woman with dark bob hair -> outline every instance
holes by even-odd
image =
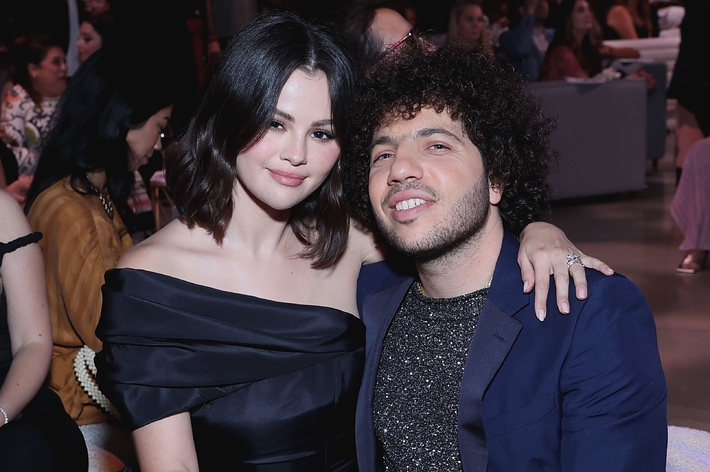
[[[127,199],[133,184],[133,172],[146,162],[155,149],[161,149],[161,134],[169,119],[174,98],[166,70],[156,60],[156,55],[128,47],[121,51],[106,49],[99,50],[80,66],[59,103],[51,131],[43,147],[34,180],[27,197],[26,211],[33,230],[45,234],[40,243],[44,257],[54,344],[48,380],[49,387],[58,393],[66,410],[79,425],[109,422],[109,404],[96,387],[85,366],[93,362],[93,354],[103,347],[95,334],[102,303],[101,289],[105,271],[115,266],[120,256],[133,245],[123,221],[131,215]]]
[[[104,47],[117,47],[113,45],[119,41],[119,27],[112,15],[108,14],[102,14],[95,16],[88,16],[81,22],[79,31],[80,35],[76,42],[79,55],[79,59],[82,63],[95,52]]]
[[[167,181],[180,215],[177,219],[120,258],[118,269],[107,272],[102,317],[96,332],[105,344],[97,359],[99,385],[131,428],[141,470],[357,471],[354,443],[354,412],[363,366],[365,328],[357,317],[356,284],[362,264],[382,259],[371,235],[351,225],[343,194],[339,156],[345,136],[355,80],[349,59],[328,31],[285,13],[258,17],[228,45],[189,131],[166,162]]]

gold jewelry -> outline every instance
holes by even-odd
[[[89,179],[88,172],[87,175],[87,181],[89,185],[91,191],[97,194],[108,216],[113,220],[114,214],[114,210],[113,203],[111,199],[110,195],[107,191],[106,197],[95,187]]]

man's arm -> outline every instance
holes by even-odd
[[[623,277],[615,276],[600,281],[590,293],[580,312],[569,353],[562,371],[560,385],[562,392],[562,424],[561,469],[567,471],[665,471],[667,439],[666,403],[667,390],[657,345],[655,325],[648,303],[635,285]]]

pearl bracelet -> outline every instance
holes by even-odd
[[[6,411],[5,412],[4,408],[0,407],[0,411],[4,417],[4,425],[8,424],[9,420],[9,418]]]
[[[96,375],[97,371],[94,360],[95,352],[85,344],[77,354],[74,361],[74,371],[79,384],[82,388],[97,405],[114,417],[120,420],[120,416],[115,408],[100,390],[94,379]]]

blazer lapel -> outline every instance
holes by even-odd
[[[398,308],[414,278],[407,278],[403,282],[369,296],[364,303],[362,318],[366,326],[366,342],[365,365],[362,384],[359,395],[356,419],[356,449],[360,472],[371,472],[376,470],[377,458],[377,451],[373,420],[373,408],[372,403],[376,379],[377,370],[383,347],[383,340]]]
[[[460,397],[458,430],[460,454],[465,472],[487,471],[488,452],[482,418],[482,408],[483,396],[508,354],[522,328],[522,323],[512,316],[529,304],[529,295],[523,294],[519,268],[517,262],[518,243],[512,235],[506,234],[503,243],[488,296],[480,315],[474,335],[467,355]]]
[[[497,307],[488,299],[482,311],[469,349],[463,377],[459,408],[459,422],[458,427],[460,452],[465,472],[486,471],[488,454],[482,419],[482,403],[484,393],[512,347],[522,327],[522,323]]]

